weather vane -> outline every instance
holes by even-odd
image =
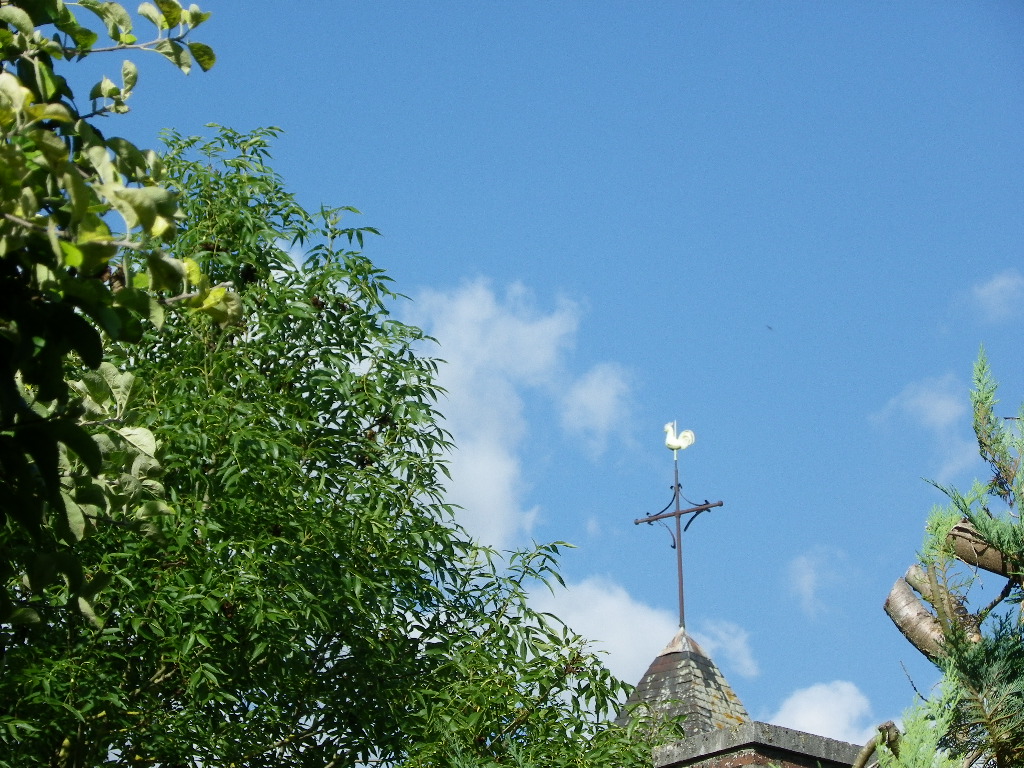
[[[692,430],[684,430],[676,434],[676,422],[670,422],[663,427],[666,434],[665,445],[673,451],[674,473],[673,496],[669,504],[658,513],[634,520],[634,524],[651,523],[669,518],[675,518],[675,532],[672,545],[676,552],[678,584],[679,618],[679,627],[685,627],[684,590],[682,547],[682,535],[700,514],[713,508],[723,506],[723,501],[712,503],[705,500],[705,504],[692,506],[686,509],[681,509],[681,500],[685,500],[681,493],[681,486],[679,482],[679,471],[678,452],[694,444],[695,436]],[[681,521],[683,515],[693,515],[683,527]]]

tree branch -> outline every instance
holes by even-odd
[[[48,234],[50,230],[42,225],[35,223],[10,213],[3,213],[3,218],[21,227],[32,230],[40,234]],[[127,240],[90,240],[90,244],[123,248],[134,250],[142,250],[144,246],[140,243]],[[65,231],[57,229],[53,229],[54,233],[57,238],[70,242],[74,242],[74,238]]]
[[[978,616],[979,620],[984,620],[991,612],[996,607],[1009,596],[1014,586],[1020,583],[1018,579],[1008,579],[998,596],[984,608],[978,612]]]
[[[890,720],[877,726],[877,734],[870,739],[862,748],[850,768],[865,768],[869,760],[879,746],[886,745],[895,756],[899,754],[900,731],[894,722]]]
[[[250,759],[287,745],[296,743],[327,733],[327,728],[310,728],[303,732],[289,735],[272,744],[251,751],[243,756],[242,761],[242,765],[247,764]]]
[[[155,52],[154,47],[165,40],[177,43],[183,43],[191,31],[191,27],[183,33],[172,37],[160,37],[145,43],[140,43],[126,44],[120,43],[116,45],[89,49],[84,51],[79,48],[64,48],[64,53],[66,57],[90,54],[124,51],[129,50],[139,50]]]
[[[953,526],[946,538],[947,542],[951,545],[957,557],[966,563],[1009,578],[1011,569],[1004,553],[984,539],[974,525],[965,519]]]
[[[945,655],[942,648],[943,636],[938,620],[926,609],[905,578],[900,578],[894,584],[884,604],[884,609],[896,626],[915,647],[934,662]]]
[[[201,295],[199,291],[195,291],[190,293],[185,293],[172,297],[165,298],[160,301],[165,304],[169,304],[190,299],[195,298]],[[224,288],[228,290],[234,290],[234,285],[232,281],[226,281],[213,286],[210,290],[218,288]]]

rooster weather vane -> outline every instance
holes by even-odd
[[[672,537],[672,548],[676,550],[678,585],[679,617],[679,627],[685,627],[684,590],[682,546],[682,534],[686,532],[700,514],[713,508],[723,506],[723,500],[712,503],[705,500],[704,504],[696,505],[682,496],[679,480],[679,469],[678,452],[687,448],[694,444],[695,436],[692,430],[684,430],[677,434],[675,422],[670,422],[663,427],[666,434],[665,445],[673,451],[674,473],[673,496],[669,504],[659,512],[634,520],[635,526],[644,523],[649,524],[671,518],[675,519],[675,533],[666,527]],[[681,509],[681,499],[693,506],[686,509]],[[684,527],[680,521],[684,515],[691,515]]]

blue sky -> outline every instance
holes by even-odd
[[[451,497],[465,506],[463,522],[483,540],[502,547],[562,539],[578,545],[562,560],[569,592],[537,600],[604,645],[612,668],[634,683],[675,629],[675,558],[664,528],[631,524],[669,502],[673,460],[660,431],[667,420],[696,431],[697,443],[679,456],[684,493],[693,500],[725,501],[686,533],[687,623],[730,680],[753,717],[852,740],[908,705],[936,676],[881,612],[888,589],[914,559],[927,511],[943,497],[922,478],[965,485],[981,470],[972,452],[968,396],[971,366],[983,342],[1000,381],[1007,415],[1016,414],[1024,378],[1018,343],[1024,317],[1024,143],[1024,6],[1010,2],[688,2],[208,2],[214,16],[196,37],[217,50],[216,69],[183,77],[155,57],[143,64],[133,112],[107,129],[149,146],[162,126],[194,134],[210,121],[240,129],[280,125],[275,165],[305,204],[355,205],[365,214],[354,221],[383,231],[367,249],[412,300],[395,310],[437,336],[449,398],[442,406],[458,442]]]

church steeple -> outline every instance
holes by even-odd
[[[749,717],[738,697],[713,661],[685,629],[682,536],[699,514],[724,504],[706,502],[688,509],[681,509],[681,487],[679,482],[678,451],[685,449],[696,441],[692,431],[686,430],[677,436],[675,422],[666,424],[666,446],[673,450],[674,468],[673,499],[660,513],[635,520],[634,524],[651,523],[674,517],[675,527],[672,546],[676,549],[679,607],[679,630],[668,646],[659,653],[628,699],[616,722],[625,726],[635,705],[646,704],[654,715],[667,719],[684,714],[683,730],[688,736],[707,731],[732,727],[750,721]],[[680,520],[686,515],[692,515],[684,528]]]
[[[680,628],[675,637],[656,657],[628,699],[615,723],[624,726],[628,721],[630,712],[634,706],[644,702],[653,715],[667,719],[684,714],[683,729],[687,736],[702,732],[732,727],[751,720],[740,700],[713,661],[684,628]]]
[[[860,751],[860,746],[751,720],[742,703],[714,662],[686,630],[685,624],[681,538],[698,515],[722,505],[721,501],[681,509],[681,489],[678,471],[678,452],[695,443],[693,433],[688,430],[676,436],[675,423],[666,424],[666,446],[673,450],[675,460],[675,479],[672,502],[659,513],[636,520],[636,524],[675,518],[673,545],[676,549],[679,592],[679,630],[671,641],[656,657],[627,700],[615,723],[624,727],[631,718],[633,709],[642,705],[656,718],[673,719],[682,714],[684,739],[655,748],[652,768],[727,768],[731,766],[752,766],[775,765],[781,768],[850,768]],[[685,515],[692,515],[683,528],[680,521]]]

